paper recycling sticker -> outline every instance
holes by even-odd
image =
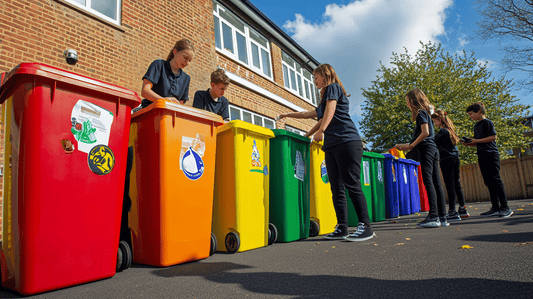
[[[363,166],[364,184],[365,186],[369,186],[370,184],[370,165],[369,161],[363,161]]]
[[[321,164],[321,177],[323,182],[327,184],[328,182],[329,184],[329,177],[327,173],[326,163],[324,159],[323,162]]]
[[[95,145],[103,145],[108,146],[110,135],[111,125],[113,121],[113,114],[109,111],[91,103],[82,100],[78,100],[71,113],[71,131],[78,142],[78,150],[87,153],[89,153]]]
[[[110,173],[113,169],[115,163],[115,159],[114,155],[112,151],[109,147],[105,145],[100,144],[93,147],[90,151],[88,155],[88,163],[90,170],[99,175],[106,175]]]
[[[197,180],[203,175],[205,167],[202,157],[204,156],[205,148],[205,140],[203,134],[197,134],[195,138],[187,137],[182,135],[182,145],[180,155],[180,170],[182,170],[185,176],[191,180]]]
[[[294,168],[295,173],[295,177],[299,180],[304,181],[305,175],[305,164],[303,160],[301,152],[297,150],[296,153],[296,161]]]

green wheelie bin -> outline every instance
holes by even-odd
[[[372,181],[372,166],[371,168],[372,160],[371,155],[369,155],[369,152],[363,152],[361,167],[361,175],[360,177],[361,187],[366,200],[370,221],[373,222],[373,218],[372,191],[374,183]],[[348,226],[353,227],[357,227],[359,220],[348,193],[346,189],[345,192],[347,201],[348,215]]]

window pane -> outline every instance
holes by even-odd
[[[214,16],[214,21],[215,39],[215,46],[220,49],[222,48],[221,42],[220,29],[220,22],[218,17],[216,16]]]
[[[297,78],[298,92],[300,96],[303,96],[303,91],[302,84],[301,80],[302,81],[301,77],[298,73],[297,76]]]
[[[268,119],[264,119],[264,127],[271,129],[274,129],[275,127],[274,122]]]
[[[93,9],[112,19],[116,20],[117,18],[117,1],[119,0],[92,0],[91,5]]]
[[[252,117],[251,113],[245,111],[241,111],[243,112],[243,120],[247,122],[252,123]]]
[[[249,34],[250,38],[251,38],[255,41],[261,45],[266,48],[268,48],[267,45],[267,39],[266,39],[260,35],[252,29],[250,27]]]
[[[244,32],[244,27],[245,27],[243,23],[235,17],[229,12],[222,9],[220,9],[219,12],[220,17],[224,19],[234,26],[239,30],[243,32]]]
[[[257,125],[262,126],[262,117],[258,116],[259,115],[254,115],[254,124]]]
[[[230,107],[230,116],[231,120],[239,120],[241,119],[240,114],[240,110],[237,109],[233,107]]]
[[[304,69],[303,70],[303,76],[307,79],[311,81],[313,81],[312,77],[311,79],[311,74],[308,70]]]
[[[234,53],[233,44],[232,30],[231,27],[230,27],[224,23],[222,23],[223,35],[224,48],[232,53]]]
[[[247,64],[248,64],[247,53],[247,49],[246,40],[244,36],[237,32],[236,34],[237,36],[237,42],[238,54],[239,60]]]
[[[291,67],[294,68],[294,64],[295,64],[294,60],[289,56],[283,52],[282,53],[282,60],[286,63]]]
[[[309,91],[309,83],[308,81],[304,81],[305,83],[305,97],[311,100],[312,100],[312,96]]]
[[[270,64],[270,60],[269,53],[263,49],[261,49],[263,68],[263,73],[269,77],[271,76]]]
[[[253,65],[258,68],[260,68],[260,63],[259,50],[258,46],[252,43],[251,45],[252,53]]]
[[[290,82],[288,72],[288,68],[284,65],[282,65],[283,69],[283,75],[284,83],[285,87],[290,88]]]
[[[291,85],[291,89],[296,90],[297,90],[296,87],[296,82],[295,73],[291,68],[290,73]]]

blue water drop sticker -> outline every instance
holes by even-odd
[[[199,154],[195,152],[190,146],[184,155],[182,159],[182,166],[183,172],[186,177],[192,180],[197,180],[203,175],[204,171],[204,163],[202,159]]]

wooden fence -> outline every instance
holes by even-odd
[[[508,200],[523,199],[533,199],[533,156],[525,156],[501,161],[500,174],[504,183]],[[461,182],[465,197],[466,202],[473,202],[490,201],[490,196],[487,188],[484,183],[478,164],[470,164],[461,166]],[[444,182],[441,183],[444,189]],[[446,198],[447,200],[447,195],[445,190]]]

